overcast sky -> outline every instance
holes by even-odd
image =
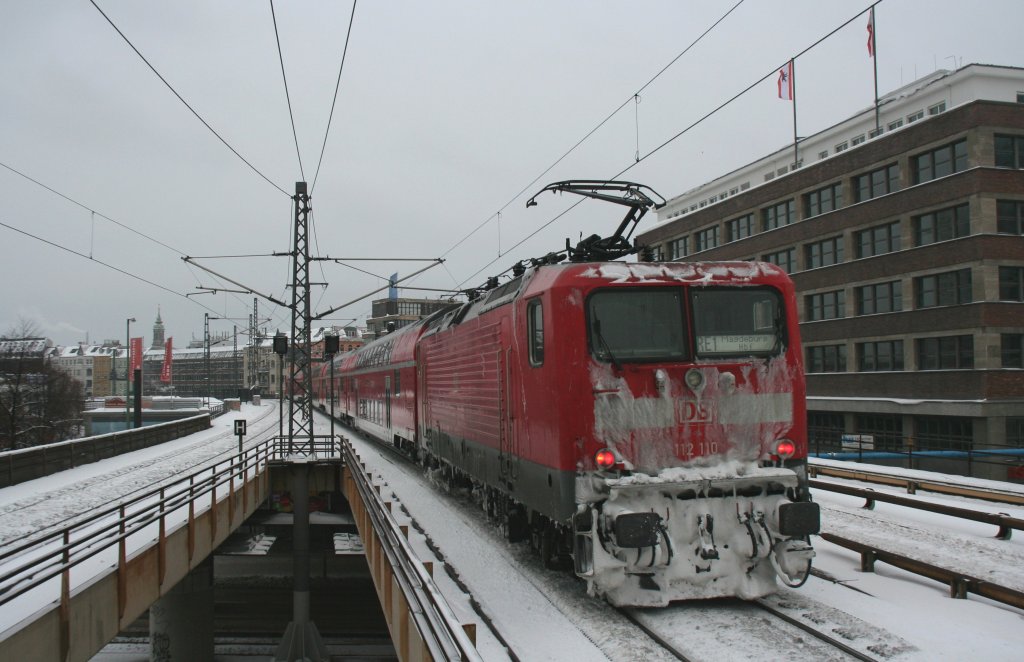
[[[530,195],[552,180],[613,177],[659,145],[871,5],[869,1],[747,0],[632,101],[635,92],[736,4],[736,0],[604,2],[363,1],[358,4],[330,133],[312,196],[316,253],[337,258],[445,258],[447,262],[416,279],[418,287],[474,286],[520,260],[564,247],[565,238],[612,231],[621,217],[618,208],[587,201],[512,251],[512,247],[577,200],[546,194],[533,209],[523,205]],[[269,2],[96,0],[98,5],[199,115],[273,184],[262,178],[226,147],[174,96],[88,0],[5,2],[0,28],[0,214],[0,333],[27,318],[58,344],[125,337],[125,318],[136,317],[131,335],[144,335],[148,346],[158,307],[177,347],[203,335],[203,313],[241,320],[210,322],[214,332],[246,327],[254,296],[223,293],[184,297],[198,286],[225,287],[214,277],[184,263],[180,256],[261,255],[291,250],[293,188],[300,174]],[[933,71],[975,62],[1024,67],[1019,34],[1024,5],[1018,0],[967,2],[947,0],[884,0],[876,9],[879,88],[882,94]],[[792,141],[792,106],[778,99],[773,75],[723,110],[623,174],[670,198]],[[341,2],[276,2],[275,9],[305,178],[312,186],[324,139],[352,4]],[[872,64],[866,49],[865,15],[796,60],[799,133],[810,135],[872,104]],[[254,289],[290,301],[291,264],[282,256],[199,260],[204,265]],[[314,268],[314,312],[325,311],[386,284],[378,278],[331,262]],[[352,262],[371,274],[410,273],[426,263]],[[516,195],[626,100],[623,109],[517,199]],[[270,330],[289,330],[289,311],[260,301]],[[370,299],[337,312],[336,321],[366,317]],[[8,170],[16,169],[98,213],[80,207]],[[150,281],[154,286],[112,270],[106,264]],[[490,218],[479,231],[452,251],[454,245]]]

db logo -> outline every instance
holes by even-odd
[[[706,422],[711,420],[711,404],[687,400],[675,402],[675,417],[677,423],[696,422]]]

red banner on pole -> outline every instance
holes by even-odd
[[[172,382],[172,365],[173,357],[172,352],[173,336],[165,342],[165,351],[160,378],[161,382],[168,383]]]
[[[130,349],[131,355],[130,368],[132,376],[137,368],[141,371],[143,363],[143,351],[142,346],[143,340],[142,336],[137,338],[131,338]]]

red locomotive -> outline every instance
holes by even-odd
[[[794,286],[783,270],[765,263],[680,263],[589,261],[632,249],[621,235],[623,227],[654,205],[637,184],[621,182],[562,182],[545,188],[579,193],[631,206],[632,211],[612,239],[589,238],[574,249],[538,260],[503,284],[337,358],[333,391],[324,368],[313,390],[322,406],[333,393],[337,412],[346,422],[392,444],[454,480],[467,482],[513,540],[529,538],[552,567],[571,558],[576,574],[587,581],[589,591],[617,605],[658,606],[673,600],[722,596],[757,597],[776,590],[776,575],[789,585],[800,585],[808,576],[813,553],[807,537],[818,530],[819,512],[808,493],[805,393]]]

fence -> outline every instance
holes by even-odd
[[[189,418],[140,428],[0,453],[0,487],[10,486],[125,453],[146,448],[205,430],[211,426],[209,412]]]

